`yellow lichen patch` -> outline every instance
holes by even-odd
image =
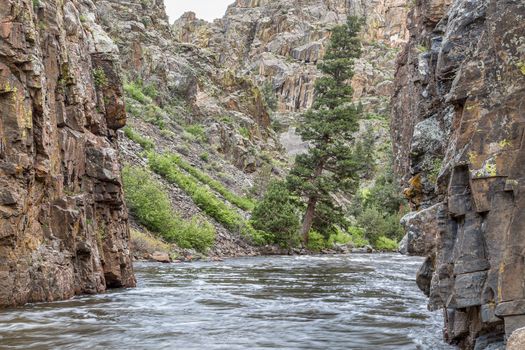
[[[491,159],[487,159],[479,169],[473,169],[470,171],[472,178],[481,178],[496,177],[498,173],[497,171],[497,167],[496,162],[494,158],[489,158]]]
[[[502,299],[502,284],[501,280],[502,280],[500,277],[498,284],[498,294],[497,298],[499,303]],[[504,263],[502,261],[499,266],[499,274],[500,276],[504,273],[505,269]]]
[[[519,69],[523,76],[524,74],[525,76],[525,63],[521,61],[519,61],[516,65],[518,69]]]
[[[471,151],[471,152],[468,153],[468,158],[470,163],[473,164],[476,162],[477,158],[478,157],[476,153]]]
[[[497,174],[497,167],[495,163],[491,163],[487,162],[485,165],[485,169],[487,174],[492,177],[496,176]]]
[[[511,144],[510,140],[504,139],[500,141],[499,140],[498,144],[500,148],[500,149],[504,149],[510,146]]]

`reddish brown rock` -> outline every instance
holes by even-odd
[[[392,113],[392,131],[396,169],[404,178],[412,208],[419,212],[411,215],[419,242],[435,241],[435,247],[418,252],[430,256],[424,268],[420,285],[430,296],[429,306],[433,309],[443,308],[446,316],[445,338],[465,349],[483,349],[492,343],[499,344],[516,329],[525,326],[525,310],[522,306],[525,295],[525,236],[524,221],[525,199],[523,195],[525,170],[525,152],[523,138],[525,127],[525,21],[525,4],[521,1],[506,0],[460,1],[417,1],[409,17],[411,40],[399,57]],[[445,209],[435,213],[435,228],[428,227],[428,209],[438,202]]]
[[[116,56],[110,45],[111,41],[92,20],[91,1],[57,1],[4,0],[0,8],[0,307],[39,301],[49,301],[68,298],[76,294],[101,292],[110,287],[134,286],[135,282],[128,243],[129,233],[126,208],[123,203],[115,130],[123,126],[126,120]]]

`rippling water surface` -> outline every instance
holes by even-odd
[[[431,350],[452,349],[441,342],[442,319],[439,314],[429,313],[426,309],[426,298],[416,287],[414,277],[421,260],[392,254],[378,255],[354,255],[344,256],[296,257],[268,257],[233,259],[223,262],[165,265],[150,263],[139,263],[135,265],[138,282],[138,288],[114,291],[104,295],[80,297],[69,301],[32,305],[18,309],[0,311],[0,349],[229,349],[323,349],[427,349]]]

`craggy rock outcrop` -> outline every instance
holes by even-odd
[[[170,27],[163,0],[148,1],[134,0],[126,1],[96,0],[97,13],[103,26],[115,40],[120,50],[120,55],[123,70],[129,81],[137,80],[155,87],[158,93],[154,103],[163,108],[173,110],[164,115],[157,109],[164,123],[169,124],[176,116],[180,122],[204,124],[216,149],[227,157],[242,170],[252,173],[261,161],[252,154],[260,154],[262,148],[278,148],[270,129],[270,119],[260,91],[251,81],[238,75],[228,67],[222,67],[214,53],[191,44],[177,42],[178,34]],[[235,126],[221,121],[225,118],[234,121]],[[192,13],[188,13],[185,18],[190,21]],[[243,136],[238,129],[248,130]],[[129,106],[133,107],[134,100],[129,100]]]
[[[479,1],[447,0],[418,1],[409,15],[410,42],[399,57],[392,113],[392,132],[397,172],[403,176],[407,185],[405,192],[417,214],[410,214],[405,221],[409,231],[408,239],[416,237],[416,242],[406,244],[416,253],[429,256],[418,277],[419,286],[430,295],[429,308],[444,310],[446,326],[444,335],[447,341],[458,344],[464,349],[481,349],[499,344],[516,329],[525,326],[525,223],[523,214],[525,209],[525,146],[525,3],[520,0],[483,0]]]
[[[270,83],[278,98],[278,112],[294,112],[306,110],[312,105],[315,80],[320,75],[315,65],[323,57],[332,27],[345,21],[348,15],[355,15],[365,18],[363,38],[366,47],[364,58],[356,65],[356,91],[363,92],[369,87],[383,83],[383,90],[387,84],[389,72],[394,72],[393,60],[394,56],[384,52],[386,48],[394,48],[406,42],[407,34],[405,23],[407,8],[404,1],[314,0],[300,1],[238,0],[229,7],[224,17],[212,23],[206,23],[195,18],[194,13],[187,13],[174,23],[174,29],[179,40],[210,49],[219,54],[220,63],[240,70],[251,76],[258,86]],[[373,66],[376,62],[389,66],[375,70]],[[384,49],[374,53],[374,49],[381,49],[381,43]],[[385,98],[393,91],[388,90]],[[370,91],[372,97],[376,91]]]
[[[126,119],[116,57],[116,48],[94,20],[92,3],[88,0],[60,1],[3,0],[0,9],[0,306],[6,306],[68,298],[76,294],[101,292],[112,287],[133,286],[135,282],[128,245],[129,231],[121,186],[117,151],[115,146],[116,130],[124,126]]]

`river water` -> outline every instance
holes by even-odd
[[[232,259],[221,262],[202,262],[164,265],[153,263],[136,263],[135,268],[139,286],[135,289],[117,290],[101,295],[79,297],[68,301],[30,305],[22,308],[0,311],[0,349],[173,349],[180,350],[203,349],[247,350],[258,349],[306,349],[310,350],[369,349],[420,349],[439,350],[452,349],[441,342],[442,319],[440,313],[431,313],[426,310],[426,298],[415,286],[415,274],[422,260],[393,254],[371,255],[354,254],[345,256],[267,257]]]

